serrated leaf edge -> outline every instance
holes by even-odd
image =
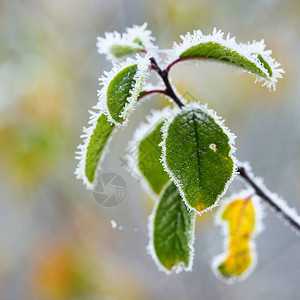
[[[229,186],[232,182],[237,174],[237,161],[235,157],[235,152],[236,150],[234,141],[236,137],[224,124],[224,120],[216,114],[215,110],[208,109],[207,104],[203,105],[195,102],[191,102],[182,108],[174,107],[169,116],[166,116],[166,120],[163,126],[162,125],[163,140],[161,144],[162,148],[162,152],[161,161],[165,170],[169,175],[172,182],[176,185],[179,190],[181,196],[187,207],[192,211],[194,211],[199,215],[203,214],[204,212],[211,211],[213,208],[218,206],[219,201],[225,194]],[[180,112],[183,111],[193,110],[194,109],[200,109],[206,113],[213,118],[216,123],[221,127],[223,131],[229,138],[229,145],[231,149],[229,153],[229,157],[233,160],[233,172],[231,177],[225,185],[224,189],[217,198],[216,202],[211,206],[201,211],[198,211],[194,208],[189,205],[186,199],[182,184],[175,177],[173,173],[169,168],[166,162],[166,148],[165,143],[168,136],[168,130],[169,126]]]
[[[146,117],[146,122],[141,123],[134,133],[132,140],[128,144],[126,149],[126,153],[125,160],[128,164],[127,168],[129,173],[136,179],[141,182],[143,188],[153,199],[157,199],[158,195],[154,193],[150,185],[147,180],[144,176],[140,171],[138,165],[138,151],[139,145],[142,139],[144,139],[147,135],[151,133],[153,129],[157,126],[157,124],[165,119],[165,115],[168,115],[172,109],[170,107],[166,107],[161,110],[152,110]],[[161,195],[163,190],[162,190],[160,194]]]
[[[215,276],[228,284],[231,284],[235,282],[239,282],[245,279],[251,274],[255,267],[257,262],[257,257],[256,246],[254,240],[263,230],[264,228],[262,221],[264,214],[264,210],[259,197],[254,194],[252,189],[245,189],[238,193],[233,194],[229,197],[224,199],[221,206],[215,214],[214,223],[217,226],[221,226],[221,232],[224,237],[223,246],[223,253],[215,256],[212,261],[211,266]],[[222,215],[227,206],[232,202],[238,199],[244,199],[250,196],[252,195],[251,199],[255,213],[255,229],[251,235],[251,239],[249,243],[251,253],[252,257],[252,262],[247,271],[242,275],[229,278],[225,278],[218,270],[218,266],[226,259],[228,253],[229,233],[229,226],[227,221],[222,220]]]
[[[148,53],[144,58],[137,54],[135,59],[129,58],[125,61],[118,64],[113,63],[113,69],[109,72],[104,72],[104,76],[99,78],[99,84],[102,85],[101,90],[98,90],[98,103],[94,108],[98,109],[104,112],[110,122],[114,124],[118,127],[122,127],[126,126],[128,122],[128,118],[130,114],[133,110],[139,96],[140,92],[141,92],[146,80],[148,79],[149,73],[150,57]],[[134,76],[135,84],[133,88],[129,92],[130,95],[127,99],[128,102],[125,106],[119,117],[125,120],[121,123],[120,123],[113,119],[109,111],[107,104],[107,93],[110,82],[124,69],[133,65],[137,65],[137,71]]]
[[[194,30],[192,34],[188,32],[186,35],[181,35],[182,42],[179,44],[174,41],[173,48],[169,53],[168,64],[179,58],[182,53],[191,47],[197,45],[201,43],[213,42],[218,43],[223,46],[227,47],[235,51],[248,60],[254,63],[259,68],[264,72],[267,78],[262,77],[247,71],[245,71],[257,78],[255,82],[262,82],[262,86],[266,86],[269,90],[273,89],[275,92],[278,78],[282,78],[282,74],[285,73],[283,69],[278,67],[281,65],[275,59],[271,57],[272,51],[270,50],[265,50],[265,45],[264,40],[245,43],[238,43],[235,41],[235,37],[230,37],[230,33],[224,39],[224,32],[215,28],[214,29],[212,34],[204,35],[201,30]],[[264,60],[268,63],[271,68],[273,74],[270,77],[267,70],[260,61],[257,56],[253,55],[254,52],[262,56]]]
[[[166,269],[160,262],[156,254],[154,247],[154,223],[156,212],[158,208],[159,204],[159,199],[156,199],[154,207],[152,213],[149,215],[148,220],[148,225],[149,243],[147,247],[146,248],[147,253],[150,255],[157,266],[159,271],[163,272],[168,275],[173,274],[173,273],[177,274],[183,271],[192,271],[193,262],[194,258],[194,248],[195,234],[195,230],[196,214],[193,215],[193,219],[192,220],[193,224],[192,233],[191,239],[189,245],[188,245],[190,249],[190,258],[189,265],[186,267],[183,262],[179,263],[176,267],[175,265],[171,270]],[[160,195],[162,196],[167,188],[169,187],[170,183],[163,188],[163,189]]]

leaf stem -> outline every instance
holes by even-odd
[[[166,95],[166,94],[165,90],[162,90],[157,89],[153,90],[150,90],[145,92],[141,95],[139,96],[139,100],[142,98],[155,93],[159,93],[165,95]]]
[[[175,65],[180,62],[186,61],[194,59],[199,59],[199,57],[188,57],[186,58],[179,58],[172,62],[166,67],[166,71],[169,72],[171,68]]]
[[[177,96],[170,82],[169,78],[169,74],[167,70],[162,70],[158,65],[156,61],[153,57],[150,58],[151,64],[151,69],[155,70],[162,79],[165,84],[166,87],[165,92],[166,95],[173,99],[176,104],[181,108],[185,105],[181,102],[181,101]]]

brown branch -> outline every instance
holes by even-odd
[[[153,57],[150,58],[151,64],[151,69],[155,70],[162,79],[165,84],[166,87],[165,92],[166,95],[173,99],[176,104],[181,108],[185,105],[181,102],[181,101],[177,96],[169,80],[168,71],[166,70],[161,70],[156,61]]]
[[[300,232],[300,225],[299,220],[296,219],[292,216],[280,206],[276,200],[277,199],[272,199],[272,195],[271,197],[269,194],[273,195],[264,187],[262,188],[259,183],[257,183],[255,179],[250,170],[241,165],[237,167],[237,171],[238,171],[240,176],[252,187],[257,195],[266,202],[278,213],[285,219],[289,222],[289,224],[299,232]]]
[[[161,94],[166,95],[166,94],[165,90],[161,90],[158,89],[154,90],[150,90],[143,93],[139,96],[138,100],[140,100],[142,98],[152,94],[157,93]]]

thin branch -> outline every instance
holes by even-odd
[[[145,92],[139,96],[138,100],[140,100],[142,98],[152,94],[157,93],[161,94],[166,95],[166,94],[165,90],[161,90],[158,89],[154,90],[150,90]]]
[[[255,178],[252,174],[251,170],[242,165],[241,164],[238,168],[239,175],[254,189],[255,193],[269,204],[278,213],[285,219],[289,222],[290,225],[294,228],[300,233],[300,218],[295,211],[287,207],[285,203],[281,200],[276,197],[271,197],[274,195],[265,187],[258,181]]]
[[[171,97],[180,108],[184,106],[184,105],[181,101],[177,96],[175,92],[172,87],[171,83],[170,83],[167,70],[161,70],[156,61],[153,57],[150,58],[151,64],[151,68],[157,72],[158,74],[162,79],[166,86],[165,93],[167,96]]]
[[[167,66],[165,70],[168,72],[169,72],[172,67],[177,64],[181,62],[193,60],[216,60],[215,58],[209,57],[187,57],[183,58],[179,58],[172,62]]]
[[[169,72],[171,68],[175,65],[180,62],[186,61],[194,59],[199,59],[199,57],[188,57],[186,58],[179,58],[172,62],[166,67],[166,71]]]

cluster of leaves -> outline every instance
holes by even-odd
[[[168,107],[149,116],[147,123],[138,128],[129,147],[129,159],[131,166],[142,180],[143,184],[155,200],[155,206],[150,219],[150,241],[149,250],[158,267],[168,273],[188,270],[192,268],[195,217],[216,206],[236,174],[236,165],[234,141],[235,137],[224,124],[223,120],[213,111],[206,106],[195,103],[187,104],[180,96],[182,103],[179,107]],[[79,162],[76,172],[77,177],[83,181],[87,188],[92,189],[96,186],[98,172],[113,132],[118,128],[126,125],[129,117],[139,100],[155,91],[147,89],[146,84],[151,69],[158,69],[161,76],[168,85],[163,92],[169,97],[168,90],[175,94],[167,78],[168,72],[175,63],[188,59],[202,58],[213,59],[227,62],[242,68],[254,76],[270,89],[275,89],[275,84],[283,72],[278,63],[270,56],[271,51],[265,51],[264,41],[238,45],[229,35],[225,38],[221,31],[214,30],[211,35],[204,35],[199,30],[181,37],[183,42],[175,45],[168,53],[167,68],[163,71],[153,64],[154,58],[159,60],[159,51],[153,44],[154,39],[145,25],[129,28],[122,36],[118,33],[106,33],[105,38],[98,38],[98,50],[113,61],[113,69],[100,78],[101,89],[98,93],[99,100],[90,118],[90,127],[84,129],[84,143],[80,145],[77,155]],[[226,205],[220,219],[229,223],[228,256],[219,261],[216,270],[225,278],[232,279],[241,276],[249,272],[253,256],[251,237],[255,230],[257,217],[250,194],[243,198],[238,198]],[[151,167],[147,166],[150,162],[144,158],[151,156]]]

